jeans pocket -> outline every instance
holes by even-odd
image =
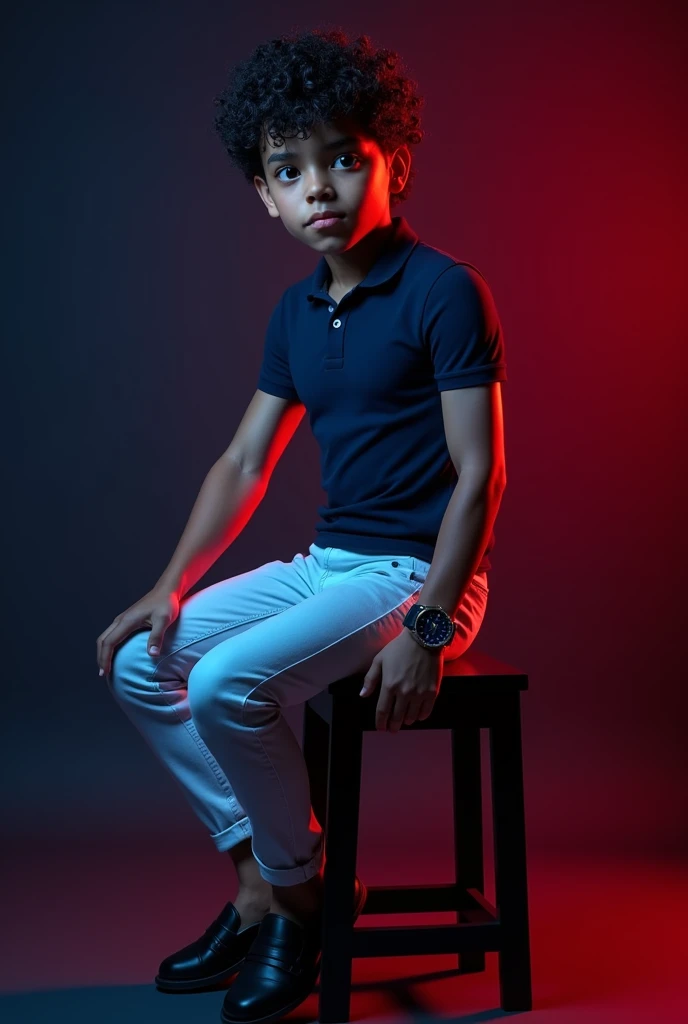
[[[424,574],[417,571],[417,561],[413,556],[407,555],[402,556],[386,557],[379,561],[379,566],[377,570],[385,575],[396,576],[399,574],[407,581],[412,580],[424,581]]]

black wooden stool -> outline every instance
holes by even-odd
[[[520,691],[528,688],[528,675],[471,648],[462,657],[444,664],[441,686],[430,717],[402,729],[451,729],[455,864],[455,883],[418,886],[370,886],[362,914],[456,911],[457,924],[355,928],[352,922],[357,849],[363,731],[375,729],[375,710],[381,689],[365,698],[359,696],[365,674],[343,677],[305,703],[303,751],[309,774],[313,810],[325,833],[323,936],[318,1019],[321,1024],[349,1022],[352,957],[459,953],[458,974],[484,971],[486,952],[498,952],[501,1008],[506,1011],[532,1010],[520,702]],[[484,882],[480,729],[488,727],[493,824],[496,907],[483,896]]]

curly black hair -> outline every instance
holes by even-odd
[[[259,44],[248,58],[233,66],[227,87],[213,100],[217,110],[214,127],[233,164],[252,185],[255,174],[264,178],[260,149],[265,125],[275,145],[282,145],[285,138],[299,136],[308,137],[315,123],[331,121],[344,116],[353,116],[363,132],[376,140],[385,155],[390,155],[402,144],[417,145],[423,138],[418,111],[425,100],[415,92],[417,83],[396,69],[402,63],[398,53],[382,47],[375,48],[367,34],[350,39],[343,29],[338,28],[292,32]],[[391,205],[407,200],[416,174],[411,166],[403,191],[389,195]]]

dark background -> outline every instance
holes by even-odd
[[[414,195],[399,208],[424,241],[478,266],[490,283],[504,327],[509,381],[503,386],[508,485],[497,522],[487,617],[475,645],[529,673],[530,691],[523,697],[526,803],[530,849],[622,854],[687,853],[683,588],[685,575],[686,137],[681,125],[686,90],[678,3],[500,2],[436,6],[424,22],[417,6],[350,2],[327,20],[321,4],[263,5],[148,1],[17,5],[5,16],[3,54],[4,367],[6,519],[3,696],[3,841],[49,850],[57,841],[129,840],[210,848],[205,833],[172,780],[113,701],[97,671],[95,640],[114,618],[152,586],[169,560],[208,468],[228,445],[255,389],[267,319],[283,289],[313,269],[318,254],[295,242],[232,168],[212,128],[213,103],[230,67],[262,40],[292,29],[337,26],[400,51],[426,100]],[[412,850],[450,836],[447,733],[366,735],[361,842]],[[317,449],[305,419],[275,472],[266,498],[242,533],[194,589],[309,547],[320,502]]]

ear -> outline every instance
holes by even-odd
[[[261,199],[265,205],[271,217],[276,218],[280,216],[270,193],[269,188],[265,180],[256,174],[252,180]]]
[[[411,156],[410,151],[407,145],[403,143],[394,153],[389,163],[389,183],[390,193],[398,193],[402,191],[406,184],[411,165]]]

